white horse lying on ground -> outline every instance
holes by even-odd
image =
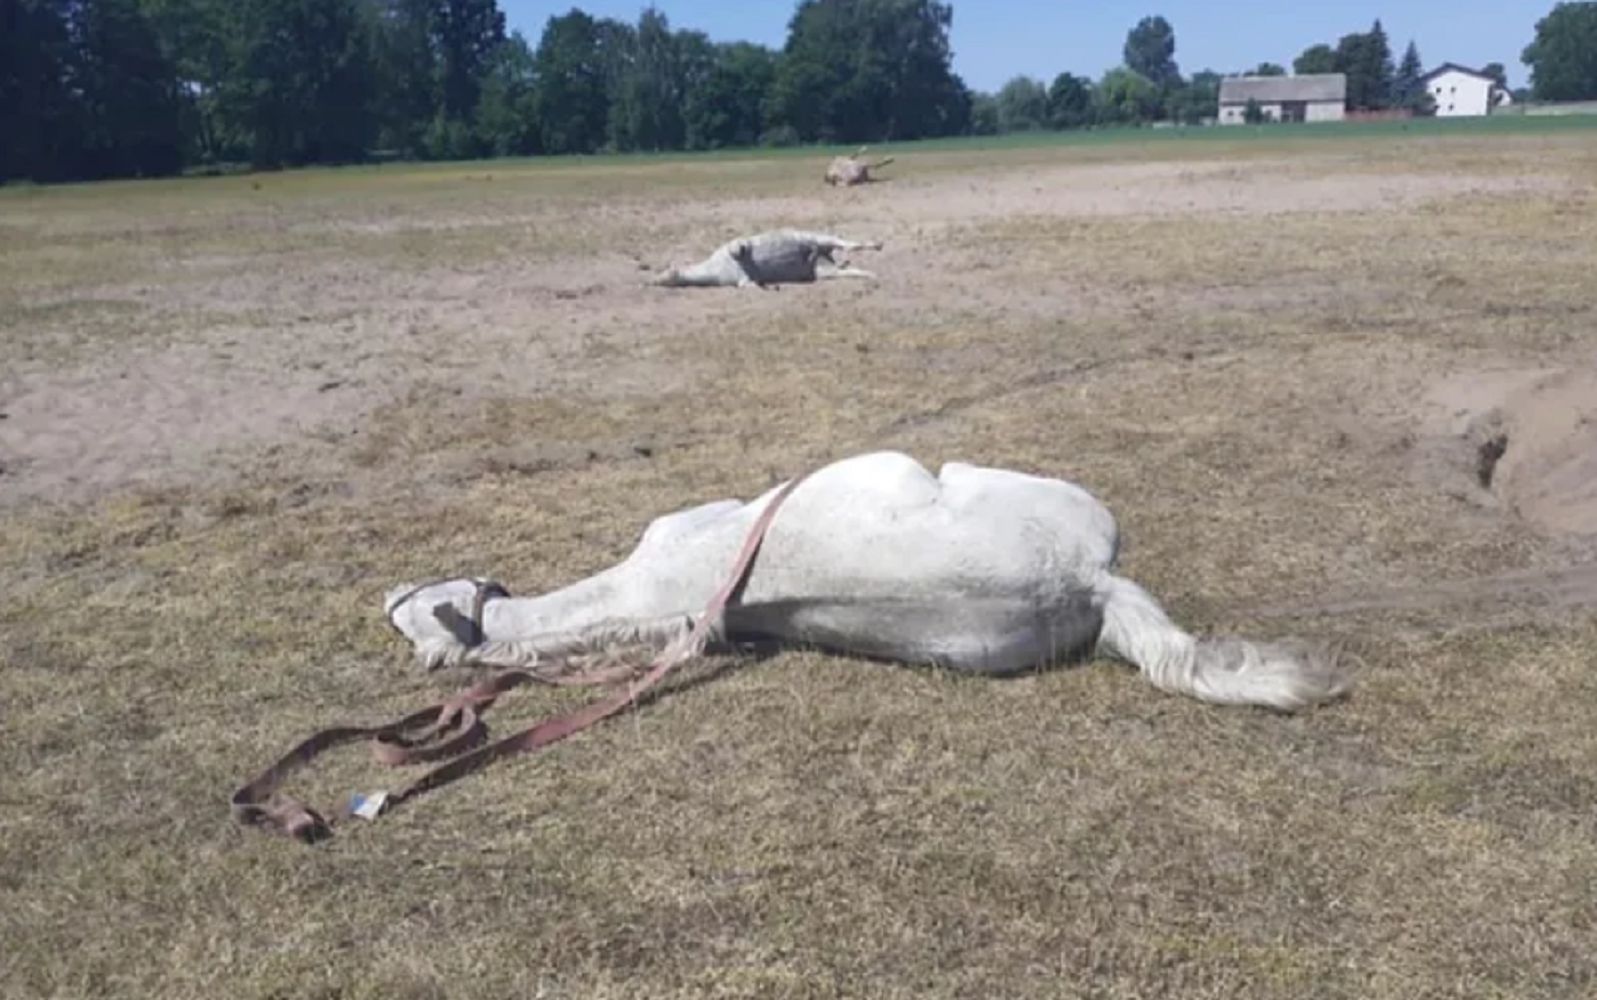
[[[1292,711],[1337,697],[1351,686],[1347,672],[1328,651],[1304,644],[1194,638],[1170,621],[1153,598],[1132,581],[1114,574],[1119,530],[1108,508],[1070,482],[960,463],[945,464],[936,477],[906,454],[882,452],[858,455],[821,468],[802,481],[779,509],[736,602],[727,607],[717,632],[729,640],[780,640],[836,651],[984,674],[1009,674],[1090,652],[1108,653],[1133,663],[1156,687],[1215,703],[1262,705]],[[520,668],[617,643],[669,644],[685,637],[694,616],[722,584],[755,519],[779,487],[748,503],[728,498],[654,519],[626,560],[589,578],[539,597],[513,597],[492,581],[461,578],[389,591],[384,609],[426,667],[467,663]]]
[[[854,241],[823,233],[787,229],[766,232],[729,241],[718,248],[704,261],[682,268],[671,268],[648,283],[663,287],[769,286],[787,283],[811,283],[821,279],[844,278],[875,278],[872,272],[846,264],[838,265],[833,256],[837,251],[880,250],[883,243]]]

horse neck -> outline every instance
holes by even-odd
[[[692,628],[692,619],[661,587],[651,587],[635,565],[626,563],[549,594],[534,597],[504,598],[488,602],[483,609],[483,642],[466,653],[473,662],[506,668],[532,667],[550,660],[626,647],[644,646],[659,649],[684,638]]]
[[[715,255],[705,260],[678,270],[678,284],[685,286],[714,286],[724,284],[730,276],[735,279],[735,275],[729,275],[727,266],[728,260]]]
[[[547,634],[570,634],[584,631],[602,622],[647,616],[651,610],[643,606],[628,563],[623,563],[570,585],[538,596],[502,598],[490,601],[483,607],[483,632],[489,640],[524,640]]]

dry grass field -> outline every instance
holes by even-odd
[[[888,183],[835,191],[819,182],[827,156],[479,163],[0,191],[0,994],[9,997],[311,998],[668,997],[1591,997],[1597,980],[1597,131],[900,151]],[[522,594],[563,584],[618,559],[652,516],[709,498],[748,497],[817,462],[877,447],[1066,476],[1099,494],[1121,518],[1125,568],[1192,630],[1337,639],[1360,663],[1353,698],[1302,716],[1219,708],[1163,694],[1108,660],[997,682],[798,652],[707,660],[652,703],[538,756],[511,760],[312,848],[233,825],[230,789],[314,728],[387,719],[460,686],[465,673],[421,674],[380,615],[384,589],[410,578],[482,572]],[[762,291],[644,289],[647,271],[698,258],[729,236],[785,224],[887,243],[862,261],[882,278]],[[400,782],[353,747],[322,761],[294,787],[317,804]],[[587,696],[522,690],[490,714],[497,733]]]

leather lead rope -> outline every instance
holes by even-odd
[[[335,821],[278,790],[286,778],[325,751],[356,740],[370,740],[376,760],[390,766],[452,758],[380,802],[377,811],[384,812],[505,757],[541,749],[612,716],[651,690],[673,669],[702,651],[712,628],[744,582],[778,508],[805,477],[795,477],[777,491],[753,525],[725,583],[707,605],[689,634],[663,651],[649,666],[645,675],[623,691],[570,714],[546,720],[516,734],[481,747],[487,729],[479,714],[505,692],[529,682],[547,682],[547,678],[522,670],[504,671],[476,684],[441,703],[410,714],[387,725],[372,727],[335,727],[315,733],[232,794],[231,809],[236,821],[311,843],[330,837]]]

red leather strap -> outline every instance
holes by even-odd
[[[479,769],[500,758],[541,749],[596,724],[635,703],[676,667],[702,652],[712,629],[744,582],[778,508],[804,478],[799,476],[778,489],[754,523],[725,583],[707,605],[688,635],[665,650],[650,664],[644,676],[619,693],[564,716],[546,720],[510,737],[471,750],[487,736],[480,714],[506,692],[525,683],[601,683],[625,679],[634,671],[617,669],[598,679],[549,678],[522,670],[504,671],[473,685],[443,703],[423,709],[385,726],[331,728],[312,735],[251,781],[237,789],[230,800],[235,820],[310,843],[331,836],[333,821],[278,790],[286,777],[329,749],[359,739],[371,739],[375,759],[389,766],[451,758],[386,800],[384,811]]]

